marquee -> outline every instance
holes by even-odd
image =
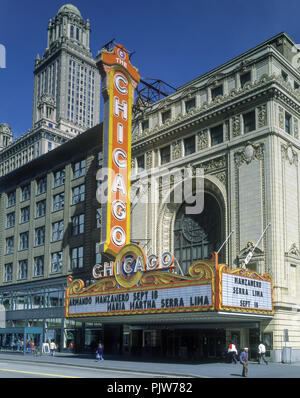
[[[217,253],[213,253],[211,260],[200,260],[192,264],[189,269],[188,275],[181,275],[175,272],[175,267],[171,264],[153,269],[146,267],[148,259],[143,256],[140,269],[136,267],[138,257],[142,254],[142,249],[138,245],[129,244],[124,247],[116,262],[109,264],[110,270],[89,286],[85,287],[83,280],[73,280],[70,276],[66,292],[66,317],[71,318],[94,317],[110,317],[126,315],[177,313],[187,312],[222,311],[258,314],[273,314],[273,287],[271,278],[267,275],[262,275],[239,268],[232,270],[225,264],[218,264],[218,258]],[[124,267],[129,268],[124,273]]]

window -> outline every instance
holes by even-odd
[[[82,215],[74,216],[72,219],[72,235],[76,236],[76,235],[84,233],[84,214],[80,214]]]
[[[138,170],[144,170],[145,168],[145,157],[146,156],[142,155],[138,157],[137,158],[137,166]]]
[[[242,88],[247,82],[251,82],[251,73],[250,71],[245,73],[241,75],[240,76],[240,84]]]
[[[34,257],[34,265],[33,276],[37,277],[38,276],[42,276],[44,271],[44,256]]]
[[[43,227],[36,228],[35,231],[35,246],[40,246],[45,244],[45,226],[41,226]]]
[[[54,173],[54,183],[53,187],[55,188],[64,184],[65,180],[65,170],[63,169],[61,170],[59,170]]]
[[[101,228],[101,208],[98,208],[96,214],[96,219],[97,229]]]
[[[7,238],[6,239],[6,247],[5,252],[6,254],[10,254],[13,253],[14,249],[14,237],[9,237]]]
[[[45,216],[46,210],[46,200],[42,200],[42,201],[37,202],[36,207],[36,217],[40,217]]]
[[[245,134],[254,130],[255,130],[256,125],[255,120],[255,111],[252,111],[248,113],[243,115],[244,129],[244,134]]]
[[[7,229],[8,228],[14,227],[15,223],[15,212],[14,212],[7,214],[6,225]]]
[[[149,121],[148,119],[143,121],[142,120],[141,127],[143,132],[148,129],[149,129]]]
[[[16,201],[16,192],[14,191],[15,192],[10,192],[8,195],[8,201],[7,206],[8,208],[14,206]]]
[[[281,75],[284,81],[287,82],[288,80],[288,76],[286,72],[282,71],[281,70]]]
[[[71,268],[72,270],[83,267],[83,247],[77,247],[79,248],[75,248],[71,249]]]
[[[28,232],[20,233],[19,248],[19,250],[24,250],[28,249],[29,241],[29,232],[27,231]]]
[[[188,112],[192,109],[195,108],[196,104],[195,98],[193,98],[187,101],[185,101],[185,108],[186,112]]]
[[[79,162],[78,162],[73,165],[73,179],[78,178],[84,175],[85,175],[86,167],[86,162],[87,161],[83,160]]]
[[[72,189],[72,204],[76,204],[84,201],[85,199],[85,186],[84,184],[80,186],[78,186]]]
[[[62,193],[55,195],[53,198],[53,211],[57,211],[63,209],[64,205],[64,193]]]
[[[28,260],[23,260],[19,261],[18,277],[19,281],[21,279],[26,279],[28,274]]]
[[[196,260],[209,258],[215,247],[219,247],[221,240],[221,213],[219,205],[214,197],[205,193],[204,196],[204,210],[199,214],[187,214],[187,210],[188,204],[183,204],[178,211],[175,219],[174,228],[174,254],[180,265],[184,273],[188,275],[188,270],[191,264]]]
[[[21,209],[20,222],[20,223],[24,223],[29,221],[30,215],[30,207],[28,206]]]
[[[184,141],[184,146],[185,156],[187,156],[195,152],[195,136],[190,136],[192,137],[185,138]]]
[[[51,273],[57,273],[62,271],[62,252],[51,253]]]
[[[299,84],[295,81],[294,82],[294,88],[295,90],[299,90],[299,86],[300,88]]]
[[[160,153],[161,165],[165,164],[169,162],[170,162],[170,146],[168,146],[160,149]]]
[[[11,282],[12,280],[13,268],[13,264],[11,263],[7,264],[5,264],[4,273],[4,282]]]
[[[221,85],[217,87],[211,89],[211,97],[213,101],[217,96],[222,95],[223,95],[223,85]]]
[[[30,185],[25,185],[27,186],[22,187],[21,194],[21,201],[25,201],[30,199]]]
[[[215,127],[214,127],[210,129],[211,141],[211,146],[217,145],[223,142],[223,124],[220,125]]]
[[[70,38],[73,38],[74,36],[74,27],[75,26],[71,25],[70,30]]]
[[[45,192],[46,192],[47,184],[47,177],[44,177],[42,178],[37,181],[37,195],[39,195]]]
[[[171,111],[170,109],[164,112],[163,111],[161,115],[162,119],[162,122],[163,124],[167,122],[166,121],[171,119]]]
[[[59,221],[61,222],[56,222],[52,224],[52,242],[59,241],[57,240],[62,240],[63,236],[63,233],[64,225],[63,221]]]
[[[285,131],[289,134],[291,134],[292,130],[291,127],[291,123],[292,119],[290,114],[286,113],[285,114]]]

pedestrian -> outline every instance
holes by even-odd
[[[96,357],[97,361],[102,360],[104,360],[103,355],[103,347],[101,343],[100,342],[96,351]]]
[[[262,363],[261,362],[261,359],[263,359],[263,360],[267,366],[268,364],[268,363],[265,357],[266,349],[265,345],[261,342],[260,343],[258,347],[258,364]]]
[[[236,365],[237,363],[237,354],[238,354],[235,344],[231,342],[229,345],[228,351],[230,363],[232,363],[233,360]]]
[[[240,356],[240,361],[243,366],[242,376],[245,377],[249,376],[248,375],[248,348],[246,347],[242,352]]]
[[[55,355],[55,351],[57,348],[56,344],[55,343],[53,339],[50,344],[50,355],[54,357]]]

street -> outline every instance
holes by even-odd
[[[102,368],[92,367],[91,368],[78,366],[46,363],[38,363],[14,361],[0,361],[0,378],[105,378],[103,379],[111,378],[115,379],[120,378],[157,378],[158,374],[127,371],[119,371],[107,370]],[[159,376],[166,378],[167,376]]]
[[[93,356],[87,355],[77,355],[58,353],[54,358],[48,355],[44,355],[36,357],[31,355],[0,353],[0,378],[69,378],[103,378],[110,379],[129,378],[133,379],[137,378],[197,378],[206,379],[229,378],[242,379],[242,367],[240,363],[208,362],[206,363],[186,362],[150,361],[134,358],[127,359],[121,358],[106,357],[104,361],[97,362]],[[276,379],[293,378],[300,379],[300,362],[291,363],[273,363],[271,362],[267,365],[250,361],[248,367],[248,379],[269,378]]]

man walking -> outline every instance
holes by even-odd
[[[244,350],[241,354],[240,357],[240,361],[243,366],[242,376],[245,377],[249,376],[248,375],[248,348],[244,348]]]
[[[261,362],[261,359],[263,359],[263,360],[267,366],[268,364],[268,363],[265,357],[266,349],[265,345],[261,342],[260,343],[258,347],[258,364],[262,363]]]
[[[233,360],[236,365],[237,361],[237,350],[235,344],[232,343],[229,345],[228,352],[230,362],[231,364]]]

